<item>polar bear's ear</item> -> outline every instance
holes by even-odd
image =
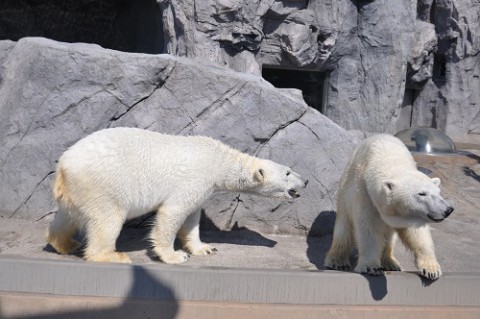
[[[436,178],[432,178],[431,181],[437,186],[439,186],[441,182],[441,180],[439,178],[435,177]]]
[[[254,174],[254,181],[261,182],[263,182],[265,178],[265,173],[263,169],[261,168],[260,168],[256,170]]]

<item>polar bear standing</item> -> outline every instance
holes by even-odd
[[[185,251],[175,251],[173,246],[177,233],[182,241],[185,250],[194,255],[207,255],[217,250],[200,241],[199,232],[200,213],[198,207],[214,193],[222,191],[245,192],[288,200],[299,197],[298,189],[307,186],[305,182],[289,168],[268,160],[256,158],[240,152],[210,138],[197,136],[172,136],[134,128],[111,128],[96,132],[79,141],[62,155],[58,162],[53,192],[59,208],[47,234],[47,241],[60,253],[70,253],[80,246],[72,237],[80,227],[86,230],[86,248],[84,254],[86,261],[131,262],[127,254],[114,251],[116,240],[126,219],[133,218],[152,211],[156,211],[156,220],[150,235],[154,253],[165,263],[181,263],[187,261],[188,255]]]
[[[433,241],[427,223],[441,221],[452,213],[453,209],[440,195],[440,178],[430,178],[418,171],[412,155],[400,140],[390,135],[380,134],[366,139],[355,151],[340,181],[337,205],[337,215],[334,229],[332,245],[325,260],[325,266],[332,269],[343,270],[350,269],[350,254],[353,243],[357,241],[359,257],[355,272],[377,275],[383,274],[383,270],[401,270],[401,266],[393,255],[396,233],[405,245],[413,252],[420,274],[431,279],[437,279],[441,274],[441,269],[435,256]]]

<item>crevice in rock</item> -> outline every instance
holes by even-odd
[[[9,217],[9,218],[13,218],[15,216],[22,206],[26,205],[26,204],[35,193],[38,187],[51,175],[55,173],[55,171],[50,171],[48,174],[39,181],[31,192],[30,194],[23,203],[22,202]]]
[[[314,130],[313,130],[307,125],[301,121],[301,119],[298,120],[299,124],[300,124],[307,128],[316,138],[318,140],[321,142],[322,142],[322,141],[319,136],[318,136]]]
[[[279,209],[282,205],[282,203],[279,204],[270,210],[271,213],[273,213]]]
[[[329,190],[315,174],[311,174],[315,181],[319,183],[321,187],[325,190],[326,194],[326,196],[329,200],[332,208],[333,210],[336,206],[334,199],[331,197],[334,197],[330,194]]]
[[[201,111],[196,115],[197,119],[203,116],[208,113],[209,113],[210,110],[214,110],[211,112],[213,112],[224,104],[226,100],[230,99],[233,96],[237,94],[246,86],[248,82],[243,82],[242,84],[236,85],[229,89],[221,96],[215,100],[212,104]]]
[[[236,85],[229,89],[223,94],[208,106],[202,110],[197,114],[195,120],[190,116],[191,121],[186,125],[182,128],[175,133],[177,134],[182,134],[186,130],[200,121],[201,119],[206,118],[219,109],[224,105],[225,101],[229,100],[232,97],[239,93],[249,82],[243,82],[243,83]]]
[[[35,114],[31,119],[29,123],[27,128],[20,138],[18,142],[9,150],[1,166],[0,170],[3,170],[4,167],[9,158],[12,151],[19,146],[27,134],[29,133],[36,118],[38,113],[41,111],[43,106],[49,95],[47,95],[40,104]]]
[[[45,218],[50,215],[55,213],[55,211],[50,211],[52,212],[49,212],[36,219],[35,222],[37,222]]]
[[[237,209],[241,202],[242,204],[243,202],[244,201],[240,199],[241,195],[240,193],[235,199],[234,201],[236,202],[232,212],[229,219],[225,225],[226,230],[227,229],[231,229],[233,227],[232,222]]]
[[[118,100],[122,105],[126,106],[126,110],[122,113],[118,115],[114,116],[109,120],[110,124],[108,126],[110,127],[112,123],[117,121],[132,110],[134,107],[143,102],[152,96],[155,92],[166,84],[170,76],[174,71],[176,66],[176,62],[174,62],[173,66],[172,66],[170,71],[166,74],[165,79],[160,79],[160,76],[162,73],[166,68],[161,69],[156,75],[158,82],[155,86],[150,93],[140,99],[129,106],[127,105],[116,96],[112,93],[106,90],[103,90],[106,92],[110,94]]]
[[[300,124],[307,128],[316,138],[320,143],[317,145],[320,145],[322,148],[325,154],[329,157],[332,164],[336,167],[337,167],[336,163],[335,162],[328,152],[325,149],[323,141],[315,131],[310,127],[306,124],[301,121],[301,119],[299,119],[298,122]]]
[[[259,143],[259,144],[255,149],[252,154],[258,154],[265,145],[269,143],[271,139],[275,137],[279,132],[285,129],[292,124],[300,120],[304,115],[307,111],[305,108],[299,116],[279,126],[278,127],[269,137],[263,138],[258,138],[254,137],[254,141],[260,142]]]

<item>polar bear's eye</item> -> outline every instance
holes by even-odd
[[[288,176],[292,173],[288,172],[287,171],[286,176]]]
[[[426,192],[421,192],[417,194],[420,196],[426,196]]]

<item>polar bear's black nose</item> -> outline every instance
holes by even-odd
[[[454,210],[454,208],[452,207],[448,207],[446,211],[445,212],[445,217],[448,217]]]
[[[304,188],[305,187],[308,185],[309,181],[310,180],[306,180],[304,184]]]

